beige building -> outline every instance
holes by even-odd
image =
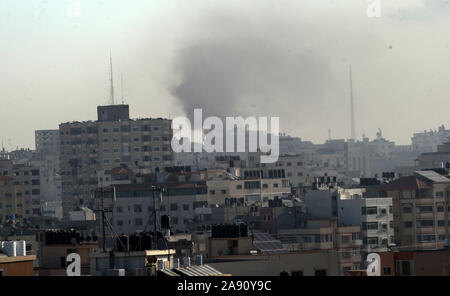
[[[277,162],[273,163],[267,163],[267,164],[259,162],[260,157],[258,153],[249,153],[249,168],[245,168],[241,169],[241,175],[243,176],[255,174],[260,174],[266,178],[278,175],[283,178],[289,179],[293,187],[301,187],[306,184],[307,170],[305,163],[305,157],[301,155],[280,155]]]
[[[22,222],[26,219],[33,216],[38,216],[41,214],[40,183],[40,172],[38,168],[29,165],[21,164],[14,164],[9,160],[0,160],[0,170],[1,174],[0,185],[0,223],[4,223],[8,220],[15,220],[15,222]]]
[[[361,230],[359,226],[338,226],[337,219],[333,218],[325,219],[313,219],[309,218],[307,222],[307,227],[294,229],[281,229],[273,236],[278,239],[284,247],[292,252],[315,250],[335,250],[337,254],[340,275],[344,275],[345,270],[355,270],[359,269],[362,261],[361,253],[361,249],[363,245],[360,234]]]
[[[234,276],[280,276],[280,274],[286,274],[292,276],[336,276],[340,275],[338,260],[338,253],[334,250],[316,250],[314,251],[304,251],[279,254],[233,255],[217,257],[207,261],[208,265],[226,274],[231,274]]]
[[[98,121],[64,123],[60,125],[60,150],[62,185],[63,205],[65,214],[76,207],[82,205],[91,206],[91,190],[99,186],[97,172],[108,170],[125,163],[131,170],[149,173],[173,165],[173,152],[171,148],[172,131],[171,126],[171,120],[161,118],[155,119],[129,119],[129,105],[98,106]]]
[[[438,174],[433,171],[417,171],[414,176],[402,177],[379,187],[378,191],[381,196],[392,196],[393,201],[394,223],[395,238],[397,246],[402,250],[421,250],[440,249],[444,248],[446,239],[448,239],[449,225],[448,219],[450,210],[450,179],[444,176]]]

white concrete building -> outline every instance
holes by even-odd
[[[363,242],[366,251],[370,252],[375,251],[387,251],[390,244],[394,244],[394,234],[393,217],[392,198],[388,197],[384,198],[364,198],[342,199],[338,200],[337,209],[338,207],[339,226],[361,226],[361,235]]]

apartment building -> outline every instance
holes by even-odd
[[[388,197],[378,198],[359,198],[339,199],[337,204],[339,221],[339,226],[359,226],[361,229],[361,236],[365,252],[377,252],[389,250],[389,245],[394,244],[394,222],[392,198]]]
[[[278,178],[266,179],[258,177],[254,179],[232,180],[229,181],[229,197],[247,205],[256,204],[267,206],[270,200],[274,200],[276,198],[280,198],[291,194],[291,190],[290,181],[285,178]]]
[[[40,153],[53,154],[59,154],[60,141],[59,134],[60,136],[59,130],[55,129],[57,130],[36,130],[35,133],[35,148],[36,152]]]
[[[3,210],[2,216],[0,220],[4,223],[8,220],[15,220],[15,222],[23,221],[33,216],[41,216],[40,177],[40,169],[27,164],[13,164],[13,162],[9,160],[0,160],[0,172],[3,178],[0,186],[1,194],[0,211]]]
[[[60,136],[60,151],[62,186],[63,206],[65,215],[78,206],[92,206],[91,191],[99,186],[97,172],[108,170],[123,164],[136,171],[147,173],[153,172],[173,165],[173,152],[170,145],[172,135],[171,120],[161,118],[153,119],[148,118],[140,119],[129,119],[129,105],[98,106],[98,121],[62,123],[59,128]]]
[[[14,185],[14,179],[9,176],[0,176],[0,224],[6,223],[8,220],[12,220],[17,219],[16,221],[23,221],[23,217],[25,216],[24,198],[23,194],[19,194],[20,190],[18,185]]]
[[[265,178],[269,178],[277,175],[283,178],[289,179],[293,187],[299,187],[304,186],[306,182],[307,170],[305,164],[305,157],[301,155],[280,155],[277,162],[273,163],[260,163],[259,160],[260,160],[259,153],[249,153],[249,160],[247,168],[242,168],[240,174],[245,177],[246,176],[259,175]]]
[[[446,129],[444,125],[442,125],[436,130],[425,131],[418,133],[414,133],[412,139],[411,137],[413,151],[418,151],[416,152],[423,153],[436,152],[438,145],[443,144],[441,143],[447,142],[450,136],[450,130]]]
[[[391,196],[393,200],[394,226],[395,234],[395,241],[399,249],[404,250],[420,250],[441,249],[445,247],[445,242],[448,238],[450,205],[450,180],[445,176],[443,176],[433,171],[416,171],[414,176],[403,177],[381,186],[377,189],[380,196]]]
[[[153,201],[152,184],[116,184],[104,189],[111,193],[110,189],[114,188],[114,195],[105,195],[105,208],[111,209],[112,213],[108,213],[108,217],[115,231],[119,233],[131,234],[135,232],[148,231],[153,231],[154,227],[154,208]],[[199,208],[207,207],[207,192],[205,183],[188,182],[184,183],[164,183],[154,184],[159,186],[165,190],[161,195],[155,191],[155,201],[157,217],[156,223],[159,230],[161,216],[165,215],[169,216],[170,220],[171,228],[174,233],[188,230],[189,225],[197,222],[198,218],[195,210]]]
[[[337,251],[340,274],[343,275],[345,270],[355,270],[359,269],[362,261],[361,254],[361,249],[363,245],[361,238],[361,230],[359,226],[338,226],[337,218],[308,218],[305,225],[301,227],[295,228],[278,229],[274,237],[279,240],[284,248],[292,252],[315,250],[333,250]]]
[[[433,152],[423,153],[417,157],[417,165],[421,168],[427,169],[438,168],[448,168],[448,163],[450,163],[450,141],[437,146],[437,151]]]

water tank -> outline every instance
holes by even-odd
[[[180,263],[178,258],[174,258],[176,259],[173,259],[173,268],[176,269],[180,268]]]
[[[141,250],[151,250],[152,248],[152,236],[149,234],[144,234],[141,239]]]
[[[128,251],[129,247],[129,237],[127,235],[123,235],[123,234],[119,236],[117,243],[117,248],[118,252],[123,252]]]
[[[189,267],[190,265],[190,257],[184,257],[183,260],[183,266],[185,267]]]
[[[137,251],[139,247],[140,237],[139,235],[135,234],[134,234],[129,237],[130,252],[131,251]]]
[[[21,240],[16,242],[16,255],[19,256],[26,256],[26,242],[23,240]]]
[[[216,225],[216,236],[217,238],[221,238],[224,237],[223,230],[223,225],[219,224],[220,225]]]
[[[217,227],[216,225],[212,225],[211,228],[211,236],[214,238],[218,237],[217,236],[217,230],[216,232]]]
[[[203,263],[203,259],[202,255],[196,255],[195,260],[195,264],[198,265],[202,265]]]
[[[14,257],[17,256],[16,243],[18,242],[14,241],[6,241],[4,245],[3,251],[6,255],[10,257]]]
[[[169,229],[170,227],[170,217],[166,215],[162,215],[164,216],[161,216],[161,228],[165,229]]]
[[[233,225],[233,237],[239,237],[240,235],[240,230],[239,225]]]
[[[241,224],[240,225],[240,237],[247,237],[248,235],[247,225],[243,223]]]
[[[157,263],[158,270],[163,270],[164,268],[164,260],[160,259],[159,260],[158,258]]]

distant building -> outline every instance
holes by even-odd
[[[62,184],[63,206],[65,216],[77,206],[92,206],[91,191],[99,186],[97,172],[108,170],[123,164],[134,170],[146,173],[154,172],[167,166],[172,166],[174,162],[173,153],[170,143],[172,137],[171,120],[159,118],[155,119],[129,119],[128,105],[98,106],[98,121],[61,123],[59,129],[61,145],[60,151]]]
[[[437,147],[441,144],[448,141],[450,137],[450,130],[445,129],[445,128],[442,124],[437,131],[429,130],[431,131],[425,131],[422,133],[414,133],[413,137],[411,138],[412,142],[412,150],[420,153],[424,153],[437,152]]]
[[[396,246],[401,250],[421,250],[440,249],[444,248],[446,239],[448,239],[449,224],[447,219],[450,208],[446,201],[450,196],[450,179],[433,171],[416,171],[414,176],[410,176],[404,177],[394,180],[387,184],[382,185],[377,189],[379,196],[390,196],[393,200],[394,225]]]
[[[59,153],[60,141],[59,134],[60,136],[59,130],[36,130],[35,133],[35,146],[36,152],[44,154],[54,154],[58,155]]]
[[[9,221],[13,223],[24,222],[29,218],[33,216],[41,216],[41,207],[40,174],[39,168],[24,164],[14,164],[9,160],[0,160],[0,224]]]
[[[344,226],[357,226],[361,227],[361,236],[363,243],[365,252],[376,252],[389,250],[389,245],[395,243],[394,236],[394,222],[392,202],[392,198],[388,197],[376,198],[372,198],[367,198],[339,199],[337,204],[339,221],[339,225]]]

